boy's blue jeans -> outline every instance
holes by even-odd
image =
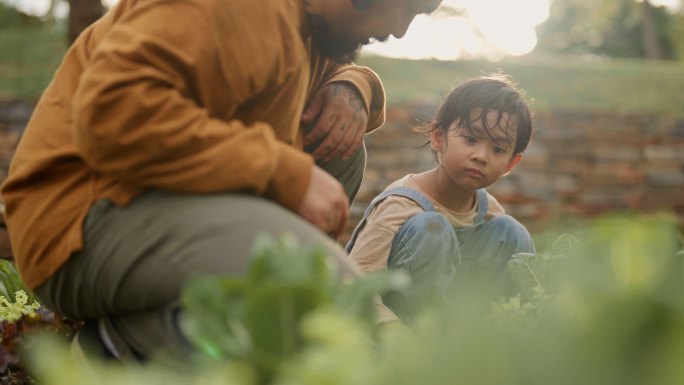
[[[403,320],[410,320],[419,308],[435,300],[442,301],[451,295],[472,295],[476,293],[479,297],[492,299],[504,294],[511,294],[514,285],[507,272],[507,264],[512,255],[522,252],[535,253],[534,245],[527,229],[511,216],[503,215],[485,220],[488,210],[488,196],[485,189],[477,190],[478,206],[474,225],[464,228],[454,228],[443,215],[437,212],[428,198],[416,190],[405,187],[397,187],[380,194],[370,203],[346,247],[347,252],[351,251],[372,210],[389,195],[400,195],[412,200],[422,207],[423,212],[413,216],[405,222],[394,237],[388,260],[388,270],[401,269],[409,274],[412,283],[406,289],[383,294],[383,302]]]
[[[393,242],[388,263],[388,269],[405,269],[411,278],[411,286],[400,292],[390,292],[383,297],[383,301],[401,318],[410,318],[423,305],[431,301],[445,299],[449,295],[470,294],[474,291],[484,298],[495,298],[501,295],[510,294],[513,289],[513,283],[507,272],[507,263],[513,254],[524,252],[534,253],[535,249],[531,238],[525,227],[512,217],[507,215],[497,216],[488,221],[466,228],[454,229],[444,216],[436,212],[423,212],[412,217],[401,227]]]

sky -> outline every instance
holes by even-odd
[[[537,43],[534,27],[547,19],[549,12],[549,0],[444,0],[442,6],[464,11],[469,17],[448,16],[438,11],[432,15],[420,15],[415,19],[404,37],[400,40],[392,38],[385,43],[376,43],[364,49],[365,51],[385,56],[418,59],[432,58],[444,60],[473,57],[484,57],[495,60],[503,55],[520,55],[530,52]]]
[[[549,15],[550,0],[444,0],[442,6],[462,10],[469,15],[470,19],[454,16],[448,17],[440,16],[438,12],[429,16],[423,15],[417,17],[411,25],[405,36],[400,39],[391,38],[386,43],[375,43],[365,48],[365,52],[400,58],[449,60],[482,57],[492,60],[498,60],[505,56],[517,56],[526,54],[533,50],[537,42],[535,27],[547,19]],[[674,10],[681,8],[681,0],[650,0],[653,5],[663,5]]]
[[[523,55],[530,52],[536,44],[535,26],[548,19],[550,0],[444,0],[442,5],[447,8],[457,9],[468,14],[469,18],[451,16],[446,12],[436,12],[431,15],[420,15],[414,20],[405,36],[398,40],[391,37],[386,43],[374,43],[364,48],[363,52],[385,56],[401,58],[450,60],[482,57],[492,60],[497,60],[505,56]],[[40,15],[44,14],[48,8],[50,0],[0,0],[14,5],[28,13]],[[666,6],[675,9],[681,6],[681,0],[650,0],[653,4]],[[118,0],[103,0],[106,5],[113,5]],[[66,1],[59,13],[66,14]]]

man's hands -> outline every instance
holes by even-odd
[[[342,186],[336,179],[319,167],[314,165],[308,187],[306,191],[304,199],[296,213],[324,232],[331,235],[336,239],[342,232],[347,222],[349,214],[349,202]]]
[[[369,118],[363,101],[359,93],[352,84],[341,82],[335,82],[325,86],[319,90],[304,111],[301,120],[302,126],[307,128],[315,123],[314,127],[309,131],[305,129],[304,146],[310,146],[320,142],[312,152],[314,159],[328,161],[335,157],[340,156],[346,161],[362,143],[367,127]]]
[[[306,107],[302,115],[301,122],[305,132],[304,141],[305,147],[313,148],[311,152],[315,160],[329,161],[337,157],[347,160],[362,144],[369,117],[360,94],[352,84],[344,82],[333,82],[320,89]],[[342,233],[348,220],[349,212],[349,201],[342,185],[336,179],[315,164],[304,199],[296,213],[324,232],[336,238]]]

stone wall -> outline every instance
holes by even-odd
[[[566,215],[585,217],[615,211],[666,211],[675,213],[684,224],[684,118],[561,111],[537,113],[537,129],[523,160],[513,173],[503,178],[489,189],[511,214],[533,231],[540,228],[546,221]],[[388,107],[386,125],[366,138],[368,161],[366,175],[352,210],[352,218],[341,241],[344,242],[370,200],[392,181],[408,173],[426,170],[434,166],[434,161],[428,148],[420,146],[425,140],[412,132],[412,127],[429,118],[436,108],[431,105],[405,105]],[[33,108],[32,104],[18,102],[0,101],[0,180],[4,179],[11,156]],[[0,250],[3,242],[0,232]]]
[[[11,158],[24,128],[30,117],[33,110],[33,104],[21,102],[7,101],[0,100],[0,182],[5,179]],[[0,258],[11,258],[12,253],[8,236],[5,228],[4,217],[0,214]],[[0,202],[0,211],[4,212],[2,202]]]
[[[7,174],[8,167],[15,148],[22,133],[33,111],[33,104],[24,102],[8,101],[0,100],[0,181],[4,180]]]

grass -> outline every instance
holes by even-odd
[[[56,31],[51,31],[47,28],[23,27],[8,28],[0,28],[0,99],[19,100],[36,100],[50,81],[66,50],[66,39],[63,33]]]
[[[640,60],[585,59],[573,57],[533,57],[509,58],[498,62],[476,61],[457,61],[453,62],[401,60],[370,56],[363,56],[359,63],[372,67],[382,78],[386,88],[389,104],[406,103],[416,103],[437,104],[450,89],[466,78],[501,71],[511,76],[528,94],[534,101],[534,109],[538,111],[556,109],[583,112],[605,112],[647,114],[662,114],[684,118],[684,111],[681,107],[681,93],[684,88],[684,62],[660,62]],[[63,32],[33,27],[0,27],[0,99],[27,100],[36,100],[49,82],[67,47]]]
[[[684,62],[661,62],[641,60],[622,60],[568,57],[531,57],[509,58],[499,62],[475,61],[442,62],[438,61],[414,61],[365,56],[359,63],[372,67],[381,77],[385,85],[389,104],[419,102],[437,103],[453,87],[464,79],[489,73],[503,71],[522,87],[534,101],[534,109],[541,110],[557,109],[575,111],[628,113],[643,114],[664,114],[684,118],[684,111],[681,107],[681,94],[684,89]]]

